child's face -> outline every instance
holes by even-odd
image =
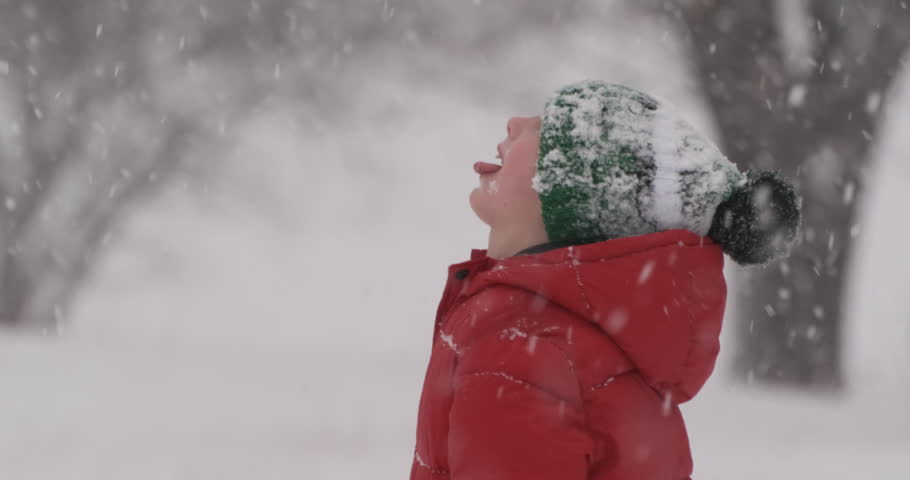
[[[542,222],[541,207],[537,192],[532,188],[532,179],[536,173],[541,121],[540,117],[515,117],[507,122],[507,138],[498,145],[496,158],[502,159],[502,166],[485,162],[477,162],[474,166],[475,171],[480,175],[479,186],[470,193],[470,204],[476,215],[485,223],[493,228],[518,229],[535,226]]]

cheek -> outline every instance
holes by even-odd
[[[536,197],[536,191],[534,191],[532,185],[534,176],[536,172],[536,165],[528,162],[511,164],[509,170],[502,175],[498,186],[500,191],[506,194],[511,198],[521,198]]]
[[[533,204],[537,199],[537,194],[532,187],[532,182],[533,172],[517,169],[515,170],[506,172],[502,175],[498,176],[496,183],[489,186],[484,193],[490,197],[496,207],[506,210],[512,217],[517,210],[521,210]]]
[[[537,194],[531,186],[531,176],[515,176],[503,181],[499,187],[497,194],[499,201],[513,211],[524,210],[532,206],[537,200]]]

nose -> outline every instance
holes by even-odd
[[[526,129],[531,127],[539,121],[537,117],[512,117],[507,123],[507,133],[510,138],[516,136]]]
[[[507,121],[507,134],[510,138],[517,134],[519,130],[519,124],[520,120],[517,116],[512,118]]]

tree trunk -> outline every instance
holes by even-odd
[[[779,21],[782,2],[747,0],[689,0],[679,12],[688,25],[695,66],[705,95],[715,115],[726,152],[742,168],[779,170],[794,181],[803,201],[804,217],[800,240],[787,261],[743,272],[733,318],[740,333],[740,349],[735,368],[747,380],[837,388],[842,382],[839,352],[846,267],[849,261],[856,224],[854,199],[864,191],[865,170],[879,121],[882,99],[898,70],[910,27],[906,10],[897,1],[833,2],[826,0],[803,0],[787,19],[807,41],[802,59],[792,51],[800,46],[784,41],[788,34]]]
[[[18,111],[3,118],[16,125],[15,139],[0,142],[0,239],[0,327],[53,329],[84,276],[88,273],[109,230],[133,202],[153,192],[171,176],[187,173],[186,154],[201,145],[215,146],[225,132],[220,125],[244,117],[276,86],[272,74],[263,80],[247,70],[273,71],[273,59],[262,60],[262,52],[276,52],[286,39],[278,34],[291,0],[271,1],[267,7],[240,0],[209,10],[191,2],[61,2],[54,0],[6,3],[0,0],[0,94],[19,101]],[[175,72],[174,81],[193,87],[194,65],[222,65],[221,58],[237,63],[242,82],[225,75],[225,83],[208,82],[204,88],[221,93],[230,103],[174,103],[169,94],[175,86],[160,82],[160,70],[170,68]],[[153,54],[168,40],[174,41],[173,57]],[[206,40],[224,31],[237,40],[230,44]],[[208,98],[209,91],[199,91],[200,98]]]

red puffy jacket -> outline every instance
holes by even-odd
[[[564,480],[684,480],[692,474],[692,464],[686,429],[677,405],[693,397],[711,374],[719,348],[718,340],[726,298],[722,251],[718,245],[687,230],[675,230],[495,260],[474,249],[471,261],[449,266],[449,278],[438,310],[431,355],[419,407],[416,450],[410,479],[499,480],[559,479]]]

